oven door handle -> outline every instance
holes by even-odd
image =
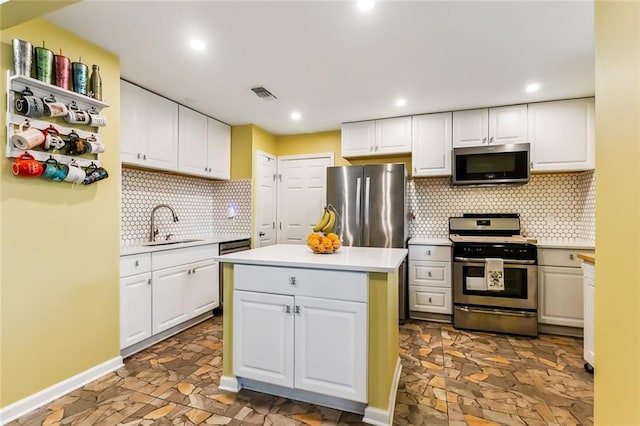
[[[504,264],[512,264],[531,265],[535,265],[537,261],[533,260],[527,260],[507,259],[503,259]],[[479,259],[474,258],[458,257],[454,257],[454,261],[466,262],[475,263],[486,263],[486,259],[481,258]]]
[[[533,312],[519,311],[510,311],[493,309],[473,308],[465,306],[456,306],[455,309],[467,312],[474,313],[491,314],[495,315],[508,316],[528,318],[529,317],[537,317],[537,313]]]

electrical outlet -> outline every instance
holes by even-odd
[[[547,226],[552,227],[554,227],[556,224],[556,220],[554,216],[550,215],[549,215],[545,218]]]

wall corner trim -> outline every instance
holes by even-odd
[[[397,360],[389,396],[389,404],[387,409],[385,410],[379,408],[368,406],[365,409],[362,421],[365,423],[380,426],[389,426],[393,424],[393,420],[398,386],[401,374],[402,366],[399,356]]]
[[[53,385],[14,403],[0,409],[0,424],[4,425],[54,400],[99,378],[124,366],[122,356],[117,356],[101,364],[95,366],[78,374]]]

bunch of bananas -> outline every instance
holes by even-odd
[[[318,223],[313,228],[314,232],[309,235],[307,240],[307,244],[314,253],[320,253],[324,254],[333,253],[339,249],[341,245],[341,241],[337,234],[333,232],[336,225],[337,214],[333,206],[329,205],[324,208],[322,216]]]
[[[331,206],[324,207],[324,211],[322,216],[318,223],[313,227],[313,232],[320,232],[327,233],[332,231],[335,225],[336,221],[336,216],[335,212]]]

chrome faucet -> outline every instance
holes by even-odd
[[[151,214],[151,222],[150,237],[150,241],[153,242],[155,241],[155,237],[157,236],[159,232],[157,228],[155,227],[154,222],[155,212],[160,208],[165,207],[163,208],[167,208],[171,211],[173,218],[173,222],[178,222],[178,218],[173,208],[166,204],[159,204],[152,209]]]

